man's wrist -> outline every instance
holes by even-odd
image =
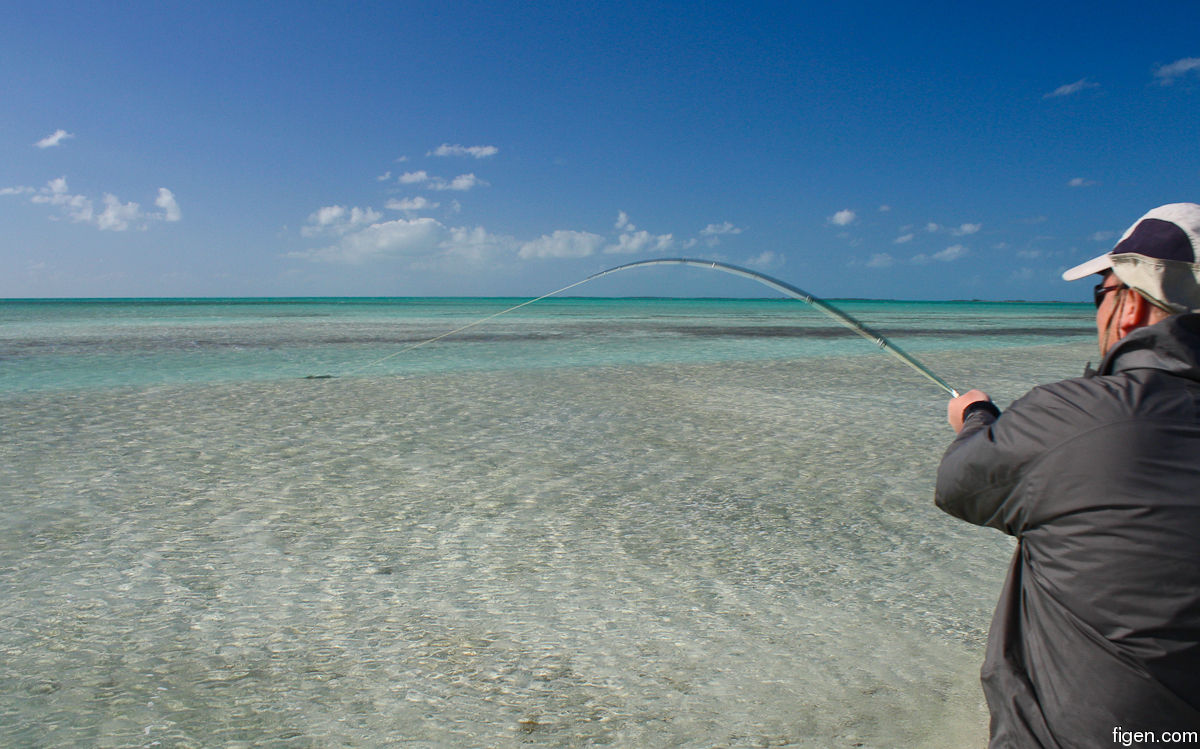
[[[979,400],[969,404],[962,410],[962,421],[966,421],[974,412],[982,412],[989,413],[994,418],[998,418],[1001,414],[1000,410],[991,400]]]

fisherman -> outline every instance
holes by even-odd
[[[993,527],[1017,538],[1017,546],[992,623],[981,677],[991,716],[991,747],[1095,747],[1188,741],[1200,745],[1200,454],[1200,313],[1200,204],[1182,203],[1158,206],[1134,223],[1111,251],[1063,273],[1068,282],[1098,273],[1094,296],[1101,365],[1078,378],[1036,387],[1002,413],[984,392],[973,390],[949,402],[947,418],[959,435],[946,451],[938,471],[935,500],[942,510],[974,524]]]

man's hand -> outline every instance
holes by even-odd
[[[949,423],[957,433],[961,431],[963,424],[963,412],[970,404],[981,401],[991,401],[990,397],[985,393],[979,390],[973,389],[955,398],[949,402],[947,409],[947,417]]]

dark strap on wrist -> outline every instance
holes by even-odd
[[[962,420],[965,422],[973,413],[982,411],[991,414],[993,418],[999,418],[1001,411],[993,402],[986,400],[973,402],[965,407],[962,413]]]

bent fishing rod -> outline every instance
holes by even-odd
[[[352,374],[404,353],[451,336],[487,321],[605,276],[629,269],[659,265],[684,265],[720,271],[751,279],[816,308],[840,324],[872,342],[937,385],[952,397],[958,397],[959,393],[926,366],[880,333],[873,330],[846,312],[798,287],[765,274],[738,266],[716,261],[691,258],[658,258],[627,263],[603,270],[562,288],[502,310],[435,337],[412,344],[381,359],[352,370]],[[325,379],[332,375],[311,376],[307,379]]]

